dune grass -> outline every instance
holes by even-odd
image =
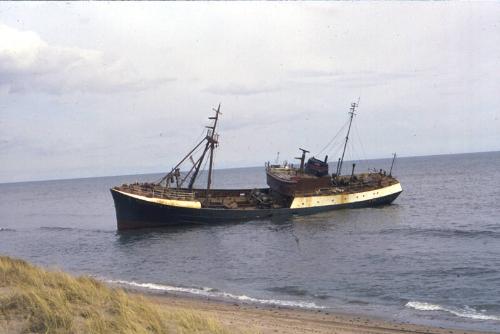
[[[84,276],[74,277],[61,271],[47,271],[34,266],[22,260],[0,256],[0,332],[4,333],[213,333],[222,334],[230,332],[214,319],[194,312],[182,310],[166,310],[140,296],[128,294],[120,288],[112,288],[92,278]]]

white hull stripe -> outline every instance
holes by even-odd
[[[295,197],[290,207],[291,209],[316,207],[334,205],[347,204],[371,200],[401,192],[402,190],[400,183],[399,183],[386,187],[363,192],[348,194],[314,196],[300,197]],[[177,207],[181,207],[197,209],[201,209],[201,202],[197,201],[154,198],[133,194],[116,190],[114,190],[124,195],[144,201],[159,204]]]
[[[386,187],[363,192],[348,194],[314,196],[300,197],[295,197],[290,208],[294,209],[297,208],[306,208],[333,205],[347,204],[371,200],[401,192],[402,190],[400,183],[398,183],[393,185]]]
[[[145,201],[159,204],[177,207],[183,207],[187,208],[200,209],[201,207],[201,202],[197,201],[185,200],[175,200],[171,199],[153,198],[129,193],[116,190],[114,190],[124,195]]]

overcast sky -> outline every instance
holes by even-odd
[[[301,146],[317,154],[346,122],[349,103],[361,98],[353,135],[353,159],[389,157],[393,151],[403,156],[500,150],[500,3],[410,2],[228,3],[2,3],[0,7],[0,182],[156,172],[166,171],[190,149],[202,132],[212,108],[221,101],[220,144],[215,168],[258,166],[275,158],[278,150],[282,159],[292,160]],[[335,160],[339,153],[331,150],[331,159]]]

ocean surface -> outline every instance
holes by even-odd
[[[363,314],[411,323],[500,332],[500,152],[397,159],[393,174],[401,181],[404,191],[392,205],[376,208],[337,211],[283,220],[265,220],[242,223],[181,227],[125,232],[117,232],[113,202],[109,190],[112,186],[127,182],[157,180],[161,175],[141,175],[22,183],[0,184],[0,254],[19,257],[40,265],[58,268],[77,274],[89,274],[102,280],[153,291],[195,295],[233,301]],[[264,169],[259,167],[215,171],[215,185],[219,187],[265,187]],[[369,168],[389,168],[391,160],[368,160],[357,163],[357,171],[365,171]]]

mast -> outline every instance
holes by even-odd
[[[194,166],[194,172],[189,183],[188,188],[190,191],[193,187],[200,170],[201,166],[206,154],[210,149],[210,160],[208,177],[207,186],[207,196],[211,185],[212,174],[213,160],[213,152],[218,143],[217,136],[215,132],[220,112],[220,102],[217,109],[212,109],[216,112],[215,116],[209,117],[209,119],[214,121],[213,126],[206,126],[207,130],[207,134],[203,140],[207,142],[203,152],[201,156]]]
[[[215,116],[209,117],[213,122],[212,126],[205,126],[208,128],[206,136],[198,142],[196,146],[187,153],[175,167],[156,184],[161,184],[165,182],[165,187],[169,188],[169,181],[173,183],[175,179],[176,188],[181,188],[185,181],[190,178],[189,183],[187,188],[191,191],[193,187],[207,153],[209,153],[209,162],[210,160],[207,188],[207,195],[210,188],[212,179],[212,174],[214,155],[214,150],[218,145],[218,136],[216,131],[219,115],[221,114],[220,109],[221,104],[219,102],[218,109],[212,109],[216,112]],[[179,166],[189,159],[192,163],[192,166],[182,179]],[[205,146],[199,158],[195,161],[192,155],[204,142]]]
[[[341,157],[337,173],[338,176],[340,176],[342,170],[342,166],[346,149],[349,137],[351,127],[354,115],[355,115],[355,111],[359,104],[359,98],[357,103],[354,103],[356,102],[351,103],[351,107],[349,112],[350,116],[349,125],[347,133],[343,150],[342,157]]]
[[[210,139],[207,139],[210,145],[210,153],[209,168],[207,184],[207,198],[209,197],[209,193],[211,185],[212,178],[213,160],[214,150],[215,148],[218,144],[218,136],[215,132],[220,112],[220,102],[217,109],[213,109],[216,113],[217,114],[213,117],[208,118],[214,120],[213,126],[212,127],[208,127],[209,129],[209,134],[211,131],[211,134]]]
[[[392,177],[392,172],[394,164],[396,157],[396,153],[393,153],[393,157],[390,169],[389,176]]]

